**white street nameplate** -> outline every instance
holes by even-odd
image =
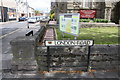
[[[93,44],[93,40],[46,40],[45,43],[46,46],[92,46]]]

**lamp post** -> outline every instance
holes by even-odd
[[[26,5],[27,15],[27,19],[28,17],[28,4],[27,0],[26,1]],[[28,18],[27,21],[27,28],[29,28]]]

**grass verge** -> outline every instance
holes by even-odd
[[[94,43],[97,44],[120,44],[120,40],[119,42],[120,36],[119,38],[120,33],[119,32],[120,28],[118,27],[99,27],[101,28],[95,27],[97,28],[82,28],[80,29],[80,33],[78,37],[77,36],[77,40],[88,40],[86,39],[94,40]],[[56,29],[57,35],[57,39],[60,40],[67,40],[68,39],[73,40],[74,38],[74,36],[69,34],[64,33],[64,37],[63,38],[62,33],[63,32],[59,31],[59,29]]]

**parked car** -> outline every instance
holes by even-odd
[[[22,21],[26,21],[27,19],[27,17],[19,17],[19,19],[17,20]]]
[[[40,16],[35,16],[37,20],[37,22],[40,21]]]
[[[35,17],[30,17],[28,20],[29,23],[36,23],[37,22],[37,18]]]
[[[46,17],[42,20],[45,21],[49,21],[50,19],[50,17],[48,16],[44,16]]]
[[[43,16],[41,20],[42,21],[49,21],[50,17],[49,19],[49,16]]]
[[[43,16],[40,16],[40,21],[44,20],[43,19]]]

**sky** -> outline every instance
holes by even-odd
[[[51,1],[52,0],[27,0],[27,1],[30,6],[31,8],[32,6],[35,10],[39,10],[45,12],[49,12],[50,11]]]

